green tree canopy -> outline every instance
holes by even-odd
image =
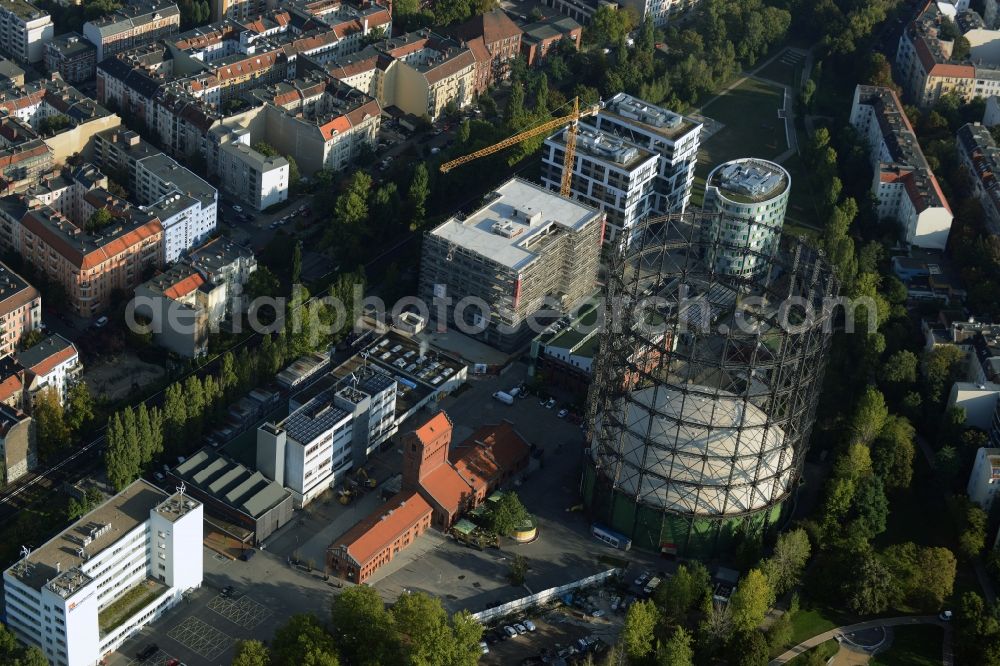
[[[774,599],[774,592],[765,574],[759,569],[752,569],[739,582],[730,602],[732,609],[734,627],[738,631],[748,632],[756,630],[762,622]]]
[[[620,639],[623,647],[629,659],[635,662],[643,659],[653,651],[655,638],[655,631],[660,619],[660,615],[654,603],[649,600],[635,602],[628,607]]]

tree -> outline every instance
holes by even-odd
[[[713,599],[699,627],[701,633],[709,644],[725,644],[733,634],[732,610],[728,604],[716,602]]]
[[[70,444],[70,430],[65,421],[63,407],[55,388],[49,387],[36,394],[32,400],[32,409],[31,416],[35,423],[36,438],[39,452],[42,459],[47,461],[60,452]]]
[[[757,628],[763,620],[774,599],[774,594],[766,576],[760,569],[753,569],[740,581],[729,602],[732,607],[734,628],[738,631],[751,631]]]
[[[698,607],[711,594],[710,576],[704,565],[694,561],[680,565],[674,575],[661,583],[657,588],[654,594],[655,601],[669,622],[682,624],[686,621],[691,610]]]
[[[772,557],[768,559],[765,570],[768,574],[768,579],[776,594],[780,595],[791,589],[799,583],[803,571],[811,553],[811,545],[806,531],[801,527],[779,535],[777,539]]]
[[[926,394],[931,401],[937,402],[941,400],[945,389],[949,389],[954,382],[960,379],[965,358],[963,353],[957,346],[949,345],[943,345],[935,347],[926,354],[924,361],[924,374]]]
[[[517,586],[523,585],[526,579],[528,568],[527,560],[521,554],[514,554],[510,562],[510,568],[508,576],[512,585]]]
[[[319,666],[338,666],[339,662],[336,655],[336,648],[333,639],[312,615],[304,614],[297,614],[292,616],[286,624],[278,628],[272,641],[272,662],[277,666],[296,666],[300,665]]]
[[[658,646],[656,658],[658,666],[692,666],[694,653],[691,643],[693,638],[683,627],[677,626],[668,640]]]
[[[520,501],[516,493],[512,491],[503,493],[492,509],[489,516],[492,530],[502,536],[508,536],[525,522],[530,520],[531,516]]]
[[[377,591],[370,586],[355,586],[347,589],[339,596],[334,597],[331,614],[331,623],[340,655],[346,663],[361,665],[377,666],[395,661],[399,648],[392,619]]]
[[[390,609],[401,643],[404,662],[414,664],[454,664],[458,666],[473,666],[482,655],[478,645],[483,629],[471,625],[467,614],[459,614],[449,619],[438,598],[419,592],[402,595]]]
[[[630,660],[635,661],[643,659],[653,651],[655,637],[654,631],[659,621],[659,612],[652,601],[636,601],[628,608],[621,634],[621,643]]]
[[[779,652],[792,638],[793,632],[793,628],[791,620],[792,612],[784,612],[779,615],[766,630],[766,636],[769,647],[772,652]]]
[[[589,43],[604,46],[615,45],[623,41],[631,30],[635,28],[637,24],[635,13],[630,9],[605,5],[598,8],[584,32],[585,40]]]
[[[117,491],[121,491],[138,477],[139,471],[139,459],[134,446],[128,439],[122,413],[115,413],[109,420],[106,432],[105,465],[108,480]]]
[[[84,230],[88,233],[93,233],[109,225],[113,222],[114,218],[110,211],[106,208],[99,208],[91,214],[84,226]]]
[[[878,559],[869,553],[863,556],[859,565],[855,576],[847,583],[848,593],[848,606],[855,612],[863,615],[876,614],[882,612],[889,606],[894,585],[894,579],[891,571]]]
[[[728,645],[729,658],[728,663],[734,666],[767,666],[769,659],[769,648],[766,640],[760,631],[754,629],[738,632],[734,634]]]
[[[423,224],[426,213],[426,200],[429,194],[429,175],[425,164],[421,162],[416,165],[407,195],[407,199],[411,213],[411,230],[415,230]]]
[[[909,488],[912,479],[915,450],[914,442],[915,430],[906,417],[891,415],[884,426],[881,433],[872,445],[872,462],[873,470],[881,479],[887,491]]]
[[[154,438],[149,411],[144,403],[140,403],[137,411],[136,418],[137,431],[138,435],[136,445],[139,463],[143,466],[147,464],[152,460],[153,454]]]
[[[851,431],[855,442],[870,444],[883,428],[888,417],[888,412],[883,395],[876,388],[869,386],[862,395],[851,421]]]
[[[93,399],[85,381],[80,380],[68,387],[66,400],[67,404],[65,423],[72,432],[79,433],[94,418],[93,405]]]
[[[882,380],[888,383],[897,384],[911,384],[916,381],[919,361],[915,354],[907,350],[900,350],[891,355],[881,367],[880,371]]]
[[[293,285],[301,283],[302,255],[302,243],[300,239],[294,244],[291,265],[291,281]]]
[[[263,297],[275,297],[279,295],[281,290],[280,282],[276,275],[266,266],[258,266],[254,272],[250,275],[244,288],[244,292],[247,298],[251,300]]]
[[[165,391],[163,418],[164,446],[171,451],[176,451],[181,448],[185,440],[185,427],[188,419],[187,406],[180,383],[174,383],[169,385]]]
[[[880,478],[873,475],[858,480],[853,500],[851,515],[853,519],[847,527],[857,536],[865,540],[869,540],[885,531],[889,512],[889,507]]]
[[[281,155],[278,150],[267,142],[261,141],[253,144],[252,149],[260,153],[266,157],[277,157]]]
[[[940,607],[952,592],[956,569],[956,561],[952,552],[945,548],[923,547],[909,542],[890,546],[882,553],[880,559],[886,569],[890,572],[890,602],[897,607],[903,605],[915,607],[930,611]],[[874,572],[869,580],[871,585],[875,585]],[[862,586],[865,582],[858,580],[857,585]]]
[[[970,559],[979,555],[985,545],[988,517],[986,513],[978,506],[966,500],[959,503],[956,510],[960,532],[959,539],[959,548],[962,555]]]
[[[289,170],[288,181],[288,188],[293,191],[296,191],[301,180],[301,175],[300,170],[295,159],[292,155],[286,155],[285,158],[288,163]]]
[[[271,656],[268,649],[264,644],[257,640],[248,640],[240,642],[237,646],[233,661],[231,666],[270,666],[271,660]]]

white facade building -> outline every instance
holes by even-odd
[[[621,3],[623,7],[630,8],[634,10],[638,16],[640,23],[648,17],[652,19],[654,26],[659,27],[666,26],[670,21],[681,17],[697,5],[700,0],[626,0]]]
[[[246,203],[259,211],[288,199],[290,166],[287,159],[281,156],[268,157],[253,149],[249,144],[250,134],[248,130],[242,129],[225,132],[230,136],[230,140],[224,142],[218,152],[217,171],[221,188],[237,201]]]
[[[72,382],[81,374],[83,370],[78,350],[74,344],[59,334],[52,334],[33,346],[22,351],[15,352],[14,356],[20,366],[24,371],[23,375],[24,387],[32,396],[43,390],[50,388],[54,390],[61,403],[65,404],[67,390]]]
[[[0,6],[0,48],[10,54],[18,61],[24,63],[36,63],[43,60],[46,46],[54,37],[54,25],[49,14],[24,0],[5,0]]]
[[[1000,448],[979,448],[977,453],[973,468],[968,482],[967,491],[969,499],[988,512],[991,508],[1000,485]]]
[[[982,122],[983,125],[987,127],[992,127],[1000,123],[1000,97],[994,95],[987,98],[986,106]]]
[[[376,370],[359,369],[355,374],[309,398],[291,399],[289,405],[291,412],[287,418],[278,424],[265,423],[257,431],[257,467],[267,477],[280,483],[291,492],[295,507],[299,509],[342,480],[355,465],[361,466],[369,455],[395,432],[396,381]]]
[[[737,276],[749,277],[762,270],[766,270],[779,242],[791,186],[790,174],[776,163],[761,159],[745,158],[724,163],[713,169],[706,181],[704,210],[719,214],[702,232],[716,244],[712,246],[707,260],[713,264],[716,272]]]
[[[571,190],[574,199],[605,212],[607,216],[606,242],[629,242],[632,228],[651,213],[654,199],[654,180],[657,175],[658,156],[613,134],[601,132],[591,125],[579,122]],[[546,139],[543,150],[542,183],[550,190],[559,191],[561,187],[567,133],[570,129],[564,129]]]
[[[606,102],[593,121],[599,130],[616,134],[659,156],[658,171],[654,189],[653,210],[656,214],[680,213],[685,211],[690,199],[701,136],[702,124],[666,109],[648,103],[625,93],[619,93]]]
[[[181,601],[184,592],[201,586],[203,574],[203,505],[181,492],[170,495],[140,479],[37,549],[29,553],[4,572],[6,625],[24,642],[39,646],[53,666],[94,666],[143,627]],[[132,599],[132,605],[123,607],[119,601],[140,586],[145,592]]]
[[[217,190],[195,174],[164,154],[160,153],[137,161],[134,184],[134,196],[146,205],[145,209],[160,216],[164,232],[164,258],[167,263],[175,261],[188,250],[205,242],[217,226]]]
[[[935,176],[923,154],[914,131],[895,92],[887,88],[858,85],[856,89],[851,112],[850,121],[865,143],[875,173],[872,190],[878,200],[878,217],[894,219],[900,226],[906,242],[921,248],[940,250],[945,249],[954,216]]]

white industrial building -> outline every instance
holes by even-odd
[[[624,93],[619,93],[603,105],[596,115],[580,123],[571,189],[574,198],[606,212],[608,226],[605,241],[630,240],[629,231],[637,222],[649,216],[684,212],[690,200],[702,125],[676,113],[648,103]],[[558,191],[561,187],[567,129],[548,137],[543,148],[542,182],[548,189]]]
[[[703,210],[720,215],[701,231],[714,242],[707,259],[718,273],[748,277],[761,270],[765,270],[779,243],[791,185],[790,176],[786,170],[776,163],[761,159],[745,158],[720,164],[708,175]]]
[[[278,424],[266,423],[258,428],[256,457],[258,470],[268,478],[278,482],[291,492],[295,507],[300,508],[340,482],[353,467],[362,465],[373,452],[395,432],[396,384],[394,379],[374,369],[363,368],[310,398],[301,397],[290,399],[290,415]]]
[[[31,552],[26,548],[20,560],[3,573],[6,624],[22,642],[39,646],[53,666],[94,666],[142,628],[182,600],[184,592],[201,586],[203,574],[203,505],[183,493],[183,487],[171,496],[141,479],[84,516],[53,539]],[[138,588],[145,588],[141,594],[132,593]]]
[[[968,483],[967,492],[969,499],[985,510],[990,510],[1000,485],[1000,448],[979,448]]]
[[[875,173],[872,190],[878,201],[878,214],[881,219],[894,219],[900,226],[906,242],[921,248],[942,250],[946,247],[953,217],[950,207],[933,172],[925,159],[914,131],[895,92],[887,88],[859,85],[855,92],[850,119],[851,124],[858,132],[866,147]]]

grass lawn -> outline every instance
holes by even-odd
[[[806,663],[809,655],[815,652],[819,653],[824,661],[828,660],[836,654],[839,650],[839,645],[835,639],[830,639],[816,647],[797,656],[788,662],[788,666],[800,666]]]
[[[792,636],[787,647],[791,647],[819,634],[842,625],[837,620],[829,616],[825,608],[801,608],[792,618]]]
[[[806,56],[790,51],[785,51],[766,66],[755,72],[756,76],[768,79],[784,85],[797,86]]]
[[[869,666],[935,666],[941,663],[942,657],[942,631],[939,627],[925,626],[906,626],[893,628],[893,642],[888,650],[873,657]]]
[[[787,147],[783,120],[776,116],[783,103],[783,94],[781,88],[749,79],[710,102],[698,111],[705,116],[723,124],[723,128],[702,143],[693,183],[691,205],[701,207],[704,196],[705,178],[712,169],[722,163],[733,159],[746,157],[773,158],[785,151]]]

